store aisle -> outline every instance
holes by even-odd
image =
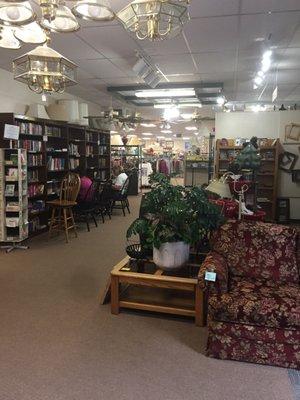
[[[63,238],[47,241],[46,237],[33,240],[28,251],[17,251],[11,254],[0,253],[0,400],[131,400],[135,399],[154,400],[292,400],[293,396],[287,370],[277,368],[209,359],[204,356],[205,329],[196,328],[190,321],[124,312],[117,316],[111,316],[109,305],[99,306],[98,295],[104,288],[111,269],[124,255],[126,229],[138,213],[139,198],[130,197],[132,214],[124,218],[119,211],[115,211],[113,219],[87,233],[83,224],[78,240],[73,238],[68,246]]]

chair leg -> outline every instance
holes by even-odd
[[[50,238],[52,233],[54,222],[55,224],[55,212],[56,210],[54,206],[52,209],[52,210],[50,223],[48,235],[48,238]]]
[[[130,213],[129,202],[127,198],[126,199],[126,207],[128,211],[129,215]]]
[[[96,219],[94,213],[91,213],[91,216],[94,222],[96,227],[98,227]],[[102,220],[103,218],[102,212],[101,210]]]
[[[121,205],[124,217],[125,215],[126,217],[125,208],[126,207],[123,200],[121,200]]]
[[[88,232],[90,232],[89,218],[89,214],[87,213],[86,212],[85,216],[87,228]]]
[[[77,230],[75,222],[72,208],[70,208],[69,211],[69,213],[73,227],[74,233],[76,238],[78,237]]]
[[[64,228],[66,240],[67,244],[69,242],[68,233],[68,224],[67,213],[67,209],[65,208],[63,208],[64,225]]]

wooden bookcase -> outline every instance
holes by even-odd
[[[61,121],[56,121],[45,119],[37,119],[11,113],[0,113],[0,147],[23,148],[27,150],[28,170],[28,211],[29,235],[33,236],[47,230],[49,217],[46,202],[53,199],[59,195],[60,186],[64,175],[69,171],[76,172],[93,178],[97,176],[104,181],[110,178],[110,132],[102,131]],[[20,125],[19,141],[4,139],[4,124]]]
[[[262,159],[261,160],[261,165],[257,175],[258,188],[257,193],[257,203],[259,207],[266,212],[266,221],[274,221],[276,216],[277,187],[278,177],[278,161],[280,150],[280,143],[278,139],[273,141],[272,146],[262,146],[259,148]],[[216,143],[215,174],[216,178],[219,179],[222,175],[228,171],[228,163],[242,150],[243,146],[226,146],[222,145],[221,141],[217,139]],[[251,204],[253,197],[253,191],[250,189],[245,196],[247,202]]]

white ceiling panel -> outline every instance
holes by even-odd
[[[194,19],[185,27],[185,34],[188,40],[190,46],[193,53],[213,51],[234,50],[238,43],[238,17],[219,17],[217,18],[211,18],[200,20]]]
[[[199,17],[216,16],[225,15],[237,14],[239,9],[239,0],[195,0],[191,2],[190,10],[190,14],[192,18]]]
[[[234,70],[235,64],[235,56],[236,52],[231,50],[226,52],[214,52],[197,54],[193,54],[194,59],[196,62],[200,73],[205,73],[226,72],[230,72]]]
[[[77,35],[107,58],[115,58],[122,57],[133,56],[137,46],[134,41],[121,25],[109,26],[105,26],[99,27],[93,27],[85,28],[78,32]],[[94,56],[89,58],[95,58]]]
[[[72,60],[76,59],[76,60],[80,59],[81,60],[88,59],[103,58],[104,56],[94,49],[85,43],[79,38],[74,34],[63,34],[54,34],[51,36],[52,40],[50,46],[67,57]]]
[[[295,86],[299,84],[300,84],[300,76],[299,69],[294,69],[296,70],[280,70],[276,72],[273,72],[269,74],[269,78],[271,82],[277,82],[280,84],[295,84]]]
[[[242,13],[255,13],[262,12],[277,11],[300,10],[300,4],[299,0],[242,0]]]
[[[278,68],[283,69],[295,69],[299,68],[300,54],[300,48],[286,48],[288,49],[283,49],[277,50],[274,56],[274,58],[276,62]],[[300,76],[300,72],[299,70],[299,74]]]
[[[152,60],[159,65],[159,67],[165,75],[172,74],[185,74],[196,73],[198,72],[194,64],[190,55],[188,54],[179,56],[175,55],[163,56],[152,56]]]
[[[103,80],[107,86],[113,86],[130,85],[135,85],[140,83],[144,83],[138,78],[125,77],[121,78],[106,78]]]
[[[265,39],[265,45],[281,47],[282,46],[288,46],[294,35],[295,30],[300,21],[300,12],[296,12],[292,13],[280,13],[268,15],[268,14],[241,16],[241,24],[239,44],[239,49],[248,49],[252,47],[264,44],[255,41]],[[269,36],[270,40],[268,41]]]
[[[94,77],[102,79],[116,77],[123,77],[127,75],[108,60],[104,59],[100,59],[102,60],[80,60],[77,62],[81,68],[85,70],[87,72],[93,75]]]
[[[141,47],[150,55],[166,55],[177,54],[188,53],[189,51],[188,49],[185,41],[182,34],[180,34],[180,35],[176,37],[169,40],[164,40],[160,42],[154,42],[148,41],[138,42]]]

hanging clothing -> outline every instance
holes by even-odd
[[[153,172],[152,166],[150,162],[144,162],[146,163],[142,163],[141,175],[142,177],[142,186],[150,186],[149,179],[150,176]]]

